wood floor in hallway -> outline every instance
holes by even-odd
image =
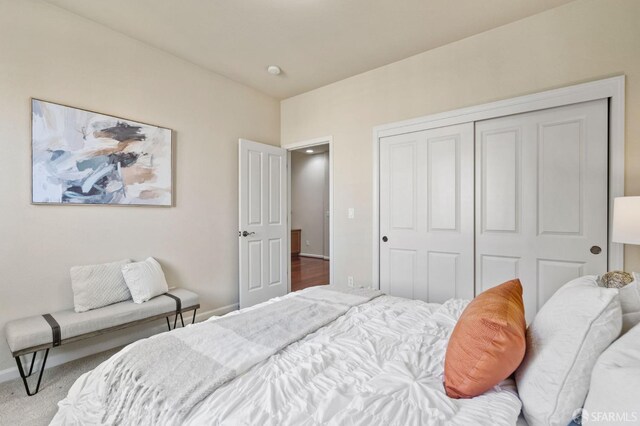
[[[329,261],[321,259],[306,257],[296,256],[291,258],[291,291],[297,291],[312,286],[329,284]]]

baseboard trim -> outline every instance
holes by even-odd
[[[316,258],[326,260],[330,260],[329,256],[319,255],[307,253],[299,253],[299,255],[297,256],[301,257]]]
[[[128,334],[109,338],[83,345],[79,348],[65,350],[64,346],[53,350],[48,358],[46,370],[66,363],[72,361],[106,351],[113,348],[127,345],[136,341],[168,330],[165,324],[144,328]],[[238,309],[239,304],[232,304],[215,309],[196,313],[196,322],[201,322],[206,320],[213,316],[220,316]],[[0,383],[20,378],[17,367],[0,370]],[[185,322],[190,322],[193,313],[186,313]],[[78,342],[70,345],[75,347],[83,342]],[[99,339],[88,339],[86,342]],[[99,337],[109,336],[108,334]]]

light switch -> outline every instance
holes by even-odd
[[[348,217],[349,219],[353,219],[355,215],[355,209],[353,208],[348,208]]]

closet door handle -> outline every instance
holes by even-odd
[[[596,255],[600,254],[602,250],[601,247],[597,246],[593,246],[590,248],[590,252],[595,255]]]
[[[387,242],[388,241],[388,237],[387,236],[383,236],[382,239],[383,242]]]

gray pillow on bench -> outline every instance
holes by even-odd
[[[70,272],[74,297],[74,304],[75,312],[79,313],[113,304],[119,302],[131,299],[131,295],[123,276],[122,271],[122,266],[131,262],[128,258],[120,261],[109,263],[95,265],[75,266],[71,268]]]

